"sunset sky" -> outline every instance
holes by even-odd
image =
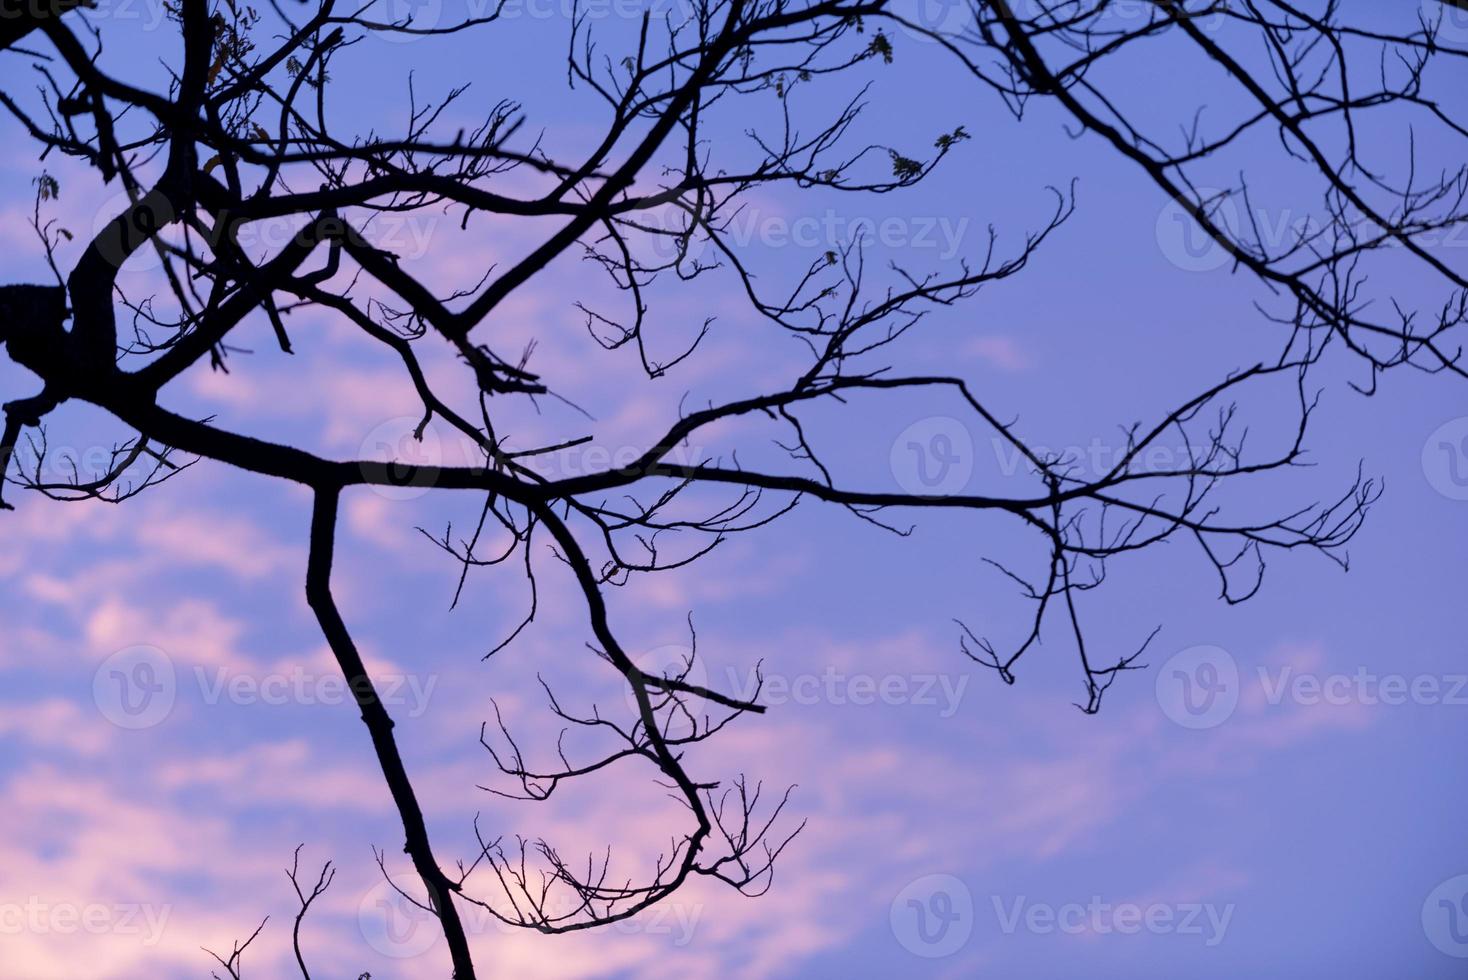
[[[961,653],[956,619],[1006,645],[1023,638],[1031,608],[989,557],[1034,574],[1046,555],[1018,522],[987,514],[889,511],[903,538],[809,499],[772,526],[733,536],[703,560],[607,591],[622,643],[653,664],[681,655],[695,626],[701,675],[720,690],[745,691],[761,663],[769,713],[742,718],[695,754],[699,773],[794,790],[783,818],[796,836],[763,898],[698,881],[632,922],[562,937],[511,930],[465,912],[484,977],[690,977],[1461,977],[1468,951],[1468,851],[1463,825],[1468,735],[1468,382],[1404,371],[1387,374],[1373,398],[1352,391],[1364,369],[1336,352],[1321,365],[1308,469],[1241,488],[1229,501],[1248,513],[1275,513],[1343,492],[1360,468],[1385,486],[1341,569],[1312,552],[1271,556],[1262,592],[1241,606],[1221,602],[1215,570],[1184,540],[1115,561],[1105,586],[1080,597],[1093,645],[1115,658],[1161,626],[1139,671],[1119,678],[1098,715],[1085,715],[1074,646],[1057,621],[1009,685]],[[291,976],[295,895],[285,873],[299,844],[303,878],[332,860],[338,874],[303,926],[307,959],[322,977],[446,978],[445,941],[383,886],[374,847],[395,877],[412,870],[365,731],[302,593],[310,500],[305,490],[206,461],[120,505],[56,502],[9,487],[0,536],[0,978],[196,978],[270,916],[245,958],[245,977]],[[1016,277],[933,314],[888,353],[903,374],[955,373],[1034,445],[1107,464],[1123,447],[1122,426],[1152,420],[1234,370],[1277,356],[1283,334],[1255,308],[1272,297],[1205,247],[1141,171],[1040,103],[1019,122],[929,41],[895,32],[895,56],[812,86],[809,110],[833,112],[871,81],[856,138],[925,151],[959,124],[972,135],[920,186],[882,196],[758,189],[735,225],[752,269],[774,284],[863,233],[875,281],[889,263],[947,269],[962,256],[1015,253],[1075,179],[1076,211]],[[452,611],[459,567],[427,538],[473,526],[481,502],[468,494],[413,487],[345,494],[334,584],[344,616],[385,690],[443,862],[473,861],[475,816],[487,837],[546,837],[568,856],[613,849],[616,867],[644,868],[682,827],[680,812],[644,770],[593,777],[542,804],[505,801],[481,787],[505,788],[478,739],[496,704],[530,753],[555,753],[540,675],[567,704],[625,710],[617,675],[590,651],[584,605],[564,567],[537,538],[538,617],[514,644],[484,660],[528,609],[523,564],[476,570]],[[592,435],[540,464],[552,476],[593,472],[650,446],[686,406],[770,391],[802,371],[804,350],[754,315],[733,276],[663,281],[650,299],[650,342],[670,353],[714,316],[704,347],[665,377],[649,382],[631,350],[602,351],[575,305],[625,302],[578,253],[568,251],[478,328],[509,352],[539,340],[529,365],[586,414],[554,399],[506,406],[500,429],[522,446]],[[470,463],[461,438],[436,425],[414,444],[419,406],[398,362],[347,322],[315,309],[290,316],[294,356],[281,354],[263,317],[242,329],[228,374],[196,366],[161,396],[173,411],[336,457]],[[470,126],[501,97],[522,103],[525,135],[570,158],[600,138],[606,107],[566,81],[564,0],[520,0],[499,23],[458,38],[366,38],[343,55],[331,98],[341,132],[393,132],[407,117],[409,71],[420,100],[472,80],[444,127]],[[925,392],[812,411],[809,430],[852,487],[915,491],[910,443],[949,448],[945,491],[1028,493],[1034,479],[949,396]],[[59,262],[123,206],[118,190],[70,159],[45,159],[9,115],[0,121],[6,282],[50,281],[31,222],[35,178],[46,170],[61,186],[45,213],[76,233]],[[380,223],[375,241],[445,294],[519,258],[555,226],[538,220],[424,211]],[[158,0],[101,0],[104,65],[153,86],[178,39]],[[1109,82],[1154,119],[1230,110],[1218,80],[1162,57],[1110,68]],[[1320,197],[1270,141],[1254,140],[1220,178],[1247,167],[1265,226],[1308,221]],[[92,459],[128,432],[93,409],[67,404],[47,421],[51,453]],[[771,460],[774,429],[753,421],[720,426],[680,453]],[[722,111],[717,151],[741,161],[764,108],[758,92]],[[594,4],[608,51],[620,53],[646,0]],[[1383,261],[1372,286],[1434,305],[1418,271]],[[32,97],[33,57],[0,54],[0,90]],[[1347,0],[1344,15],[1410,24],[1417,5]],[[468,391],[462,365],[425,339],[423,357],[449,392]],[[159,290],[158,270],[140,253],[118,280],[131,299]],[[1374,133],[1376,160],[1399,171],[1408,163],[1406,127]],[[1421,132],[1415,149],[1430,166],[1461,166],[1461,146]],[[1244,408],[1254,440],[1277,440],[1269,395]],[[1184,684],[1220,676],[1234,686],[1201,714]],[[0,358],[0,400],[33,393],[34,378]],[[1453,269],[1468,270],[1467,232],[1430,246]],[[421,0],[413,16],[451,20],[466,0]],[[1468,85],[1468,58],[1436,70],[1444,92]],[[1449,26],[1468,43],[1468,12]]]

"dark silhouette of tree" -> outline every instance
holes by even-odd
[[[1152,0],[1120,18],[1109,0],[971,0],[937,25],[882,0],[695,0],[682,12],[644,14],[632,49],[603,52],[579,6],[570,22],[569,80],[607,110],[606,130],[581,159],[556,159],[525,133],[516,103],[489,105],[476,129],[448,131],[440,115],[464,93],[413,106],[402,132],[340,133],[332,123],[332,68],[365,36],[501,31],[501,6],[450,24],[373,20],[372,7],[321,0],[256,9],[228,0],[177,0],[166,87],[150,88],[108,68],[106,26],[73,0],[6,1],[0,45],[38,67],[39,90],[0,97],[41,151],[79,159],[131,202],[87,240],[44,220],[45,204],[63,190],[49,174],[37,179],[35,228],[58,282],[0,286],[0,335],[11,359],[37,376],[39,391],[7,402],[0,456],[7,482],[54,498],[124,500],[205,460],[302,485],[314,495],[305,596],[356,699],[457,979],[476,976],[460,910],[472,904],[505,922],[555,934],[631,917],[701,875],[757,895],[792,837],[786,796],[688,770],[684,751],[762,705],[693,682],[690,662],[664,674],[641,669],[620,642],[603,594],[634,575],[683,567],[732,534],[755,533],[807,497],[904,534],[887,515],[910,511],[994,512],[1029,529],[1047,571],[1035,582],[1007,569],[1034,607],[1024,634],[1003,645],[962,627],[961,649],[1007,682],[1044,631],[1057,630],[1077,655],[1088,714],[1123,673],[1138,669],[1149,636],[1117,653],[1088,642],[1076,597],[1101,585],[1110,560],[1174,539],[1195,545],[1231,604],[1256,593],[1271,555],[1314,550],[1338,562],[1378,491],[1364,475],[1315,502],[1281,501],[1272,515],[1237,512],[1226,489],[1253,477],[1302,465],[1315,398],[1310,372],[1330,350],[1354,364],[1362,392],[1393,368],[1463,375],[1458,337],[1468,309],[1468,281],[1422,241],[1464,222],[1468,169],[1431,173],[1397,161],[1389,170],[1371,149],[1385,117],[1450,140],[1468,132],[1436,92],[1460,91],[1466,49],[1445,36],[1433,7],[1399,33],[1361,27],[1336,0]],[[793,95],[868,62],[901,66],[903,45],[922,35],[973,76],[956,100],[1000,99],[1018,118],[1037,102],[1065,111],[1078,139],[1101,140],[1142,172],[1263,290],[1260,313],[1279,325],[1278,356],[1227,374],[1167,412],[1126,430],[1124,451],[1100,474],[1038,449],[960,377],[905,374],[887,359],[932,310],[960,305],[987,285],[1016,276],[1072,213],[1071,192],[1007,255],[997,240],[951,269],[869,268],[859,242],[825,253],[778,289],[751,273],[729,224],[753,190],[784,185],[862,195],[896,194],[920,182],[971,138],[962,127],[936,135],[926,154],[856,139],[860,95],[815,125]],[[331,594],[338,501],[346,488],[405,483],[480,495],[480,527],[467,540],[438,542],[464,570],[521,559],[531,580],[531,547],[550,546],[576,579],[599,655],[623,680],[637,709],[630,721],[564,707],[547,686],[551,709],[568,727],[606,736],[616,747],[598,757],[535,765],[497,718],[480,737],[517,797],[544,801],[565,781],[609,768],[649,767],[686,807],[687,823],[646,881],[613,880],[606,861],[565,859],[549,841],[509,848],[485,836],[475,860],[449,867],[436,854],[388,713]],[[652,282],[694,291],[708,274],[736,275],[754,314],[805,344],[807,365],[778,388],[681,412],[654,446],[626,465],[556,479],[539,474],[534,459],[565,445],[510,449],[496,432],[497,406],[514,399],[573,398],[480,326],[551,261],[569,252],[588,256],[627,299],[622,313],[585,307],[587,328],[604,348],[635,350],[649,380],[696,356],[706,330],[672,358],[645,343]],[[187,372],[226,369],[242,334],[291,352],[290,314],[309,307],[336,315],[394,353],[423,404],[419,434],[435,418],[477,446],[478,465],[402,467],[391,462],[324,457],[169,410],[167,385]],[[834,476],[800,418],[811,406],[869,403],[912,389],[944,390],[1035,471],[1030,493],[926,495],[850,486]],[[431,209],[469,223],[486,214],[554,227],[518,260],[440,296],[363,231],[373,216]],[[98,407],[133,430],[102,475],[59,482],[46,476],[43,420],[68,399]],[[1277,238],[1246,218],[1255,185],[1235,161],[1267,141],[1295,180],[1308,177],[1321,220]],[[1145,87],[1129,83],[1159,50],[1230,84],[1237,103],[1206,117],[1155,120]],[[677,461],[674,448],[716,423],[752,415],[782,427],[789,466],[755,469],[732,457]],[[760,159],[742,164],[704,136],[710,114],[757,91],[773,97],[753,133]],[[478,394],[465,405],[433,390],[418,357],[426,345],[449,345]],[[118,290],[118,268],[140,249],[157,253],[169,292],[155,303]],[[1285,387],[1293,410],[1247,442],[1235,408],[1254,391]],[[287,218],[300,230],[262,261],[239,241],[252,223]],[[1409,260],[1423,284],[1411,297],[1377,294],[1372,269]],[[331,881],[329,866],[308,889],[293,870],[298,964],[300,918]],[[1161,439],[1183,441],[1187,457],[1161,469],[1143,461]],[[691,516],[684,495],[695,488],[727,496]],[[508,549],[486,552],[485,528],[508,532]],[[241,945],[219,963],[238,977]],[[363,299],[367,282],[397,300]],[[1232,168],[1232,185],[1201,191]]]

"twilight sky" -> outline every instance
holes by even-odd
[[[1331,496],[1362,466],[1386,488],[1352,547],[1348,574],[1312,553],[1273,558],[1261,594],[1237,607],[1218,602],[1214,571],[1181,542],[1114,564],[1111,582],[1081,599],[1095,642],[1120,651],[1161,625],[1142,671],[1121,678],[1096,717],[1082,714],[1074,650],[1058,629],[1021,663],[1013,688],[961,655],[955,618],[1004,641],[1022,635],[1030,609],[985,556],[1034,570],[1034,545],[1015,524],[985,515],[889,514],[918,528],[904,540],[813,501],[683,570],[640,579],[608,596],[624,643],[656,664],[679,654],[692,618],[709,684],[743,691],[762,660],[769,714],[744,718],[699,752],[701,768],[796,788],[788,812],[808,822],[759,900],[699,883],[629,924],[549,938],[467,918],[486,977],[1456,977],[1468,956],[1468,843],[1463,833],[1468,676],[1462,599],[1468,536],[1468,391],[1461,380],[1391,373],[1371,399],[1350,390],[1360,366],[1327,358],[1307,470],[1233,497],[1245,509]],[[302,595],[308,496],[280,483],[204,463],[120,506],[57,503],[11,490],[17,509],[0,520],[0,976],[23,978],[207,977],[210,958],[271,917],[245,960],[247,977],[286,976],[295,898],[284,872],[298,843],[306,874],[331,859],[339,873],[305,925],[307,954],[325,976],[444,977],[444,941],[383,888],[372,848],[395,874],[410,871],[368,741]],[[1120,426],[1155,417],[1229,372],[1277,353],[1280,329],[1258,314],[1264,291],[1208,252],[1141,172],[1040,104],[1020,123],[922,39],[897,34],[894,66],[866,65],[813,91],[810,111],[832,110],[870,78],[864,137],[921,149],[960,123],[973,135],[919,188],[881,197],[759,191],[735,225],[752,268],[775,283],[866,229],[876,276],[888,259],[931,268],[986,250],[990,226],[1006,254],[1050,216],[1053,187],[1076,182],[1077,211],[1017,277],[932,316],[891,354],[905,373],[959,373],[1033,443],[1104,468],[1121,448]],[[496,775],[478,740],[492,697],[532,747],[554,744],[537,673],[576,705],[622,703],[609,669],[586,650],[585,615],[562,566],[538,546],[541,613],[519,641],[487,662],[481,658],[523,616],[528,591],[519,566],[480,571],[450,612],[458,568],[421,534],[472,523],[477,502],[455,493],[354,489],[345,497],[335,585],[344,613],[386,690],[443,859],[472,856],[474,815],[490,836],[547,836],[569,855],[613,846],[629,867],[658,853],[679,814],[646,780],[593,779],[541,805],[503,801],[480,789]],[[704,348],[664,379],[646,381],[631,351],[605,353],[587,335],[574,301],[616,302],[595,271],[571,253],[540,274],[486,325],[511,351],[539,337],[532,366],[595,419],[553,402],[511,411],[504,427],[525,445],[591,433],[593,441],[545,460],[548,474],[590,472],[644,448],[688,405],[765,391],[801,368],[800,350],[756,319],[729,276],[658,291],[649,335],[668,352],[710,315],[718,318]],[[347,324],[313,311],[293,318],[294,357],[275,351],[265,320],[246,328],[231,373],[188,373],[165,392],[173,410],[340,458],[396,454],[467,463],[461,441],[439,428],[415,446],[416,400],[400,370]],[[341,130],[391,129],[405,118],[407,79],[431,97],[472,79],[459,124],[502,97],[522,102],[530,131],[568,157],[600,136],[602,105],[565,85],[566,0],[521,0],[498,25],[457,39],[365,39],[345,57],[332,94]],[[946,460],[945,489],[1023,493],[1029,474],[945,397],[924,394],[811,414],[811,431],[852,486],[908,490]],[[32,180],[46,168],[62,187],[48,214],[84,236],[121,209],[116,191],[65,159],[43,161],[9,117],[0,123],[6,282],[48,281],[31,227]],[[376,240],[444,292],[524,253],[549,226],[499,217],[459,230],[456,217],[424,212],[380,224]],[[152,84],[175,39],[158,0],[104,0],[95,14],[113,68]],[[1230,97],[1168,57],[1111,69],[1111,83],[1161,119]],[[1266,141],[1243,150],[1266,226],[1308,221],[1316,198]],[[126,433],[94,412],[67,405],[47,425],[51,449],[87,460]],[[688,455],[766,454],[770,429],[721,427]],[[720,118],[721,152],[738,161],[762,109],[756,94]],[[594,4],[609,50],[628,36],[646,2]],[[1409,22],[1417,4],[1347,0],[1346,15]],[[31,93],[32,58],[0,55],[0,90]],[[1383,167],[1406,162],[1406,127],[1373,134]],[[159,282],[145,254],[123,269],[122,288],[146,295]],[[1414,271],[1385,265],[1373,287],[1419,295]],[[1433,242],[1434,256],[1468,269],[1468,234]],[[1462,150],[1419,133],[1419,155],[1455,166]],[[5,360],[0,398],[30,393],[34,381]],[[465,0],[421,0],[413,16],[453,18]],[[1438,70],[1443,91],[1468,82],[1463,65]],[[463,383],[441,351],[429,363],[450,386]],[[1272,402],[1251,406],[1265,440]],[[952,451],[917,461],[909,443]]]

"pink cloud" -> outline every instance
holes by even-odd
[[[979,358],[994,367],[1007,372],[1017,373],[1029,370],[1034,366],[1034,357],[1017,341],[1010,337],[999,335],[988,335],[971,339],[964,345],[963,352],[969,356]]]

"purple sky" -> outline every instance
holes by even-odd
[[[789,812],[809,821],[758,901],[699,883],[632,924],[547,938],[468,919],[485,977],[1444,977],[1463,975],[1468,916],[1450,919],[1439,899],[1468,911],[1462,749],[1468,736],[1468,661],[1462,615],[1468,533],[1468,403],[1462,381],[1394,373],[1369,400],[1347,388],[1360,366],[1328,359],[1308,471],[1235,497],[1244,508],[1331,495],[1363,465],[1386,489],[1351,548],[1349,574],[1310,553],[1273,558],[1263,592],[1240,607],[1219,603],[1213,570],[1181,542],[1116,564],[1108,586],[1082,598],[1095,643],[1122,650],[1162,624],[1141,672],[1121,678],[1098,716],[1082,715],[1074,649],[1057,633],[1022,662],[1013,688],[960,654],[954,617],[1004,641],[1023,634],[1030,609],[983,556],[1034,569],[1032,541],[991,516],[922,514],[906,540],[808,500],[776,526],[736,538],[687,570],[641,579],[608,597],[625,645],[655,660],[685,643],[690,609],[709,682],[738,690],[762,659],[770,713],[742,720],[700,752],[700,766],[796,789]],[[61,504],[12,491],[18,510],[0,516],[0,975],[28,978],[204,977],[209,959],[271,916],[245,963],[248,977],[286,976],[295,899],[283,871],[298,843],[306,869],[332,859],[340,873],[306,924],[308,954],[326,976],[445,977],[444,941],[385,900],[371,848],[406,873],[397,819],[303,595],[306,494],[208,462],[122,506]],[[793,275],[865,220],[883,235],[872,255],[930,267],[985,249],[990,224],[1008,252],[1049,215],[1051,186],[1077,178],[1078,210],[1021,275],[929,320],[892,355],[906,373],[958,372],[1034,444],[1109,458],[1124,424],[1153,417],[1234,369],[1273,354],[1280,335],[1252,306],[1266,296],[1253,280],[1180,245],[1185,231],[1150,181],[1093,139],[1070,140],[1054,110],[1038,105],[1022,125],[923,41],[898,35],[895,66],[857,70],[876,79],[864,133],[918,149],[961,122],[973,136],[920,188],[879,198],[760,193],[752,197],[745,249],[762,276]],[[621,704],[614,675],[593,656],[573,585],[540,545],[541,615],[518,642],[486,663],[480,659],[523,614],[527,587],[517,567],[473,575],[460,608],[448,611],[458,568],[416,531],[472,522],[471,496],[356,490],[345,496],[335,587],[348,623],[393,697],[401,743],[445,861],[472,855],[474,814],[492,835],[546,836],[571,855],[613,844],[629,868],[652,857],[678,825],[674,807],[644,780],[594,779],[543,805],[504,802],[475,787],[494,778],[477,736],[492,697],[537,747],[551,731],[536,673],[574,704]],[[594,442],[549,461],[567,476],[647,446],[688,403],[765,391],[799,367],[799,350],[754,319],[728,276],[658,293],[653,340],[668,350],[708,314],[719,318],[705,349],[665,379],[642,382],[632,352],[604,353],[587,337],[573,299],[615,300],[574,254],[556,262],[481,329],[542,342],[531,365],[593,414],[593,423],[552,402],[506,423],[527,444],[591,432]],[[459,440],[434,430],[422,450],[404,443],[416,406],[402,373],[347,325],[315,312],[293,322],[296,357],[276,353],[262,320],[228,376],[198,369],[167,390],[170,408],[345,459],[400,447],[461,463]],[[336,94],[343,129],[401,122],[407,71],[426,94],[473,76],[472,106],[511,96],[567,157],[598,135],[602,106],[564,84],[565,17],[547,0],[471,39],[364,42],[343,61]],[[812,430],[851,486],[910,487],[906,441],[949,437],[968,488],[1020,492],[1027,475],[949,400],[924,394],[811,415]],[[544,227],[499,219],[459,232],[454,218],[424,213],[377,232],[436,286],[461,285],[531,246]],[[47,281],[28,219],[39,163],[18,125],[0,122],[7,282]],[[96,14],[118,68],[152,81],[173,40],[154,0],[112,0]],[[1159,118],[1227,97],[1163,58],[1111,79]],[[1264,142],[1244,153],[1267,221],[1304,220],[1316,200]],[[115,191],[65,161],[44,162],[62,184],[52,215],[83,235],[119,210]],[[93,412],[65,406],[47,428],[52,445],[87,455],[125,433]],[[1238,674],[1225,702],[1189,713],[1180,684],[1215,669]],[[136,679],[140,663],[166,688],[137,716],[124,710],[114,672]],[[690,455],[761,446],[770,432],[722,428]],[[761,109],[758,96],[720,122],[731,160]],[[30,90],[28,58],[0,57],[0,89]],[[1468,268],[1467,234],[1432,246],[1442,262]],[[1386,265],[1375,288],[1415,292],[1416,274]],[[1384,165],[1404,162],[1404,130],[1379,134]],[[142,293],[158,283],[144,257],[119,280]],[[0,369],[4,399],[34,386],[7,361]],[[816,110],[850,97],[850,81],[819,89]],[[1425,157],[1453,162],[1455,147],[1421,137]],[[608,0],[607,43],[630,28]],[[1468,70],[1454,66],[1439,82],[1462,91]],[[423,9],[446,16],[463,0],[429,0]]]

